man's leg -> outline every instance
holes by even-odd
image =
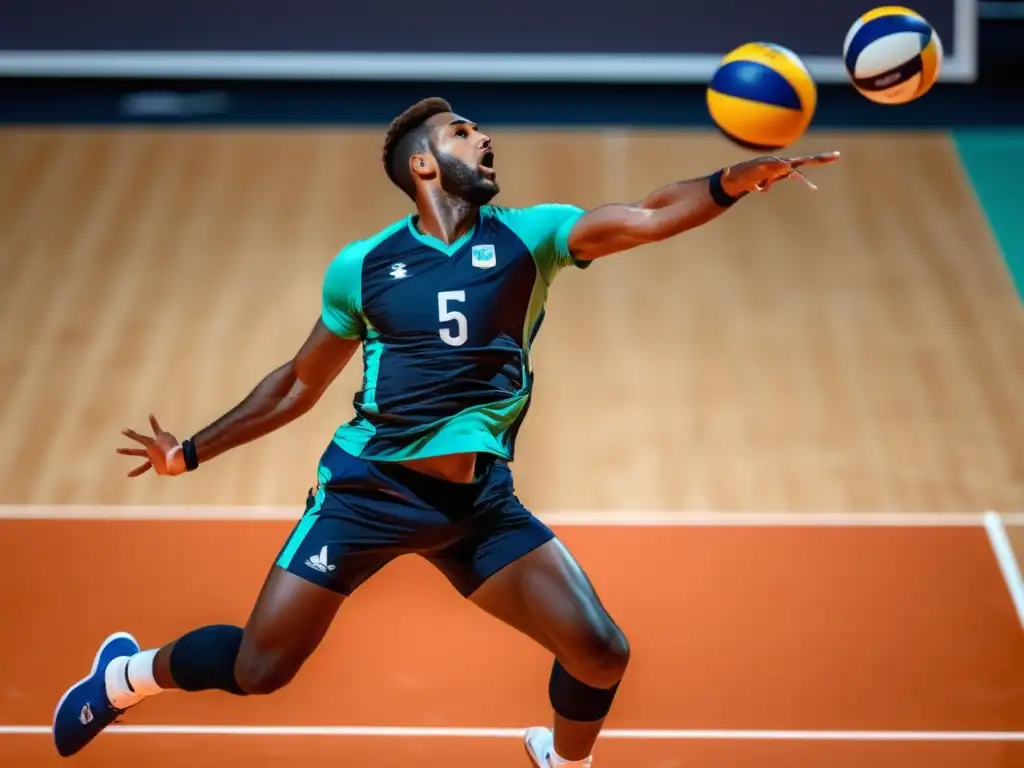
[[[161,690],[179,689],[186,691],[221,690],[235,695],[270,694],[287,685],[323,639],[344,599],[344,595],[308,581],[275,565],[271,569],[245,627],[215,625],[199,628],[152,652],[151,669],[140,669]],[[124,696],[124,704],[134,704],[132,691],[127,686],[117,692]],[[126,683],[131,684],[133,679],[130,661],[127,670]]]
[[[549,686],[549,696],[554,712],[554,754],[547,758],[555,767],[562,761],[585,763],[591,754],[629,661],[630,650],[626,637],[608,614],[583,570],[559,540],[551,540],[512,562],[490,577],[468,597],[472,602],[493,616],[530,637],[555,655]]]
[[[197,628],[161,648],[142,651],[132,636],[121,633],[111,636],[99,650],[91,674],[68,689],[58,705],[54,720],[54,737],[59,754],[67,756],[80,751],[126,709],[157,693],[174,689],[189,691],[220,690],[235,695],[268,694],[288,684],[324,637],[344,599],[395,555],[391,552],[365,543],[362,518],[345,514],[346,501],[342,496],[320,492],[314,501],[313,497],[266,579],[245,627],[214,625]],[[323,517],[322,503],[335,515]]]
[[[506,462],[492,462],[483,479],[472,514],[459,520],[460,535],[450,546],[426,556],[462,594],[485,611],[535,640],[555,656],[549,686],[549,696],[554,712],[554,745],[550,745],[551,735],[547,730],[527,736],[548,743],[537,747],[556,754],[542,759],[556,766],[568,761],[586,765],[630,658],[627,639],[600,602],[587,576],[555,535],[521,504],[515,495],[512,474]]]
[[[159,649],[141,650],[133,638],[122,633],[108,639],[97,655],[91,675],[68,689],[56,708],[53,737],[58,751],[63,757],[78,753],[125,710],[162,691],[176,689],[187,691],[221,690],[234,695],[267,694],[287,684],[319,644],[344,599],[342,595],[274,566],[265,582],[246,626],[213,625],[197,628]]]

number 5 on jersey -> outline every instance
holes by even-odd
[[[460,312],[449,308],[449,302],[465,302],[465,290],[443,291],[438,293],[438,304],[439,322],[444,323],[455,321],[457,330],[453,336],[450,326],[439,328],[439,335],[446,344],[453,346],[462,346],[468,339],[468,326],[466,316]]]

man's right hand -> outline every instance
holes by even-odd
[[[144,457],[146,461],[127,473],[128,477],[137,477],[152,468],[157,474],[172,476],[182,474],[187,471],[181,447],[174,435],[162,429],[154,416],[150,414],[149,421],[154,433],[153,437],[145,436],[127,428],[122,430],[122,434],[143,445],[143,448],[117,448],[116,452],[122,455]]]
[[[836,162],[840,156],[840,152],[834,151],[814,155],[786,158],[774,156],[762,156],[727,167],[721,180],[724,191],[732,197],[737,197],[744,193],[755,192],[767,192],[775,182],[797,175],[812,189],[818,188],[804,176],[799,169],[803,167],[824,165]]]

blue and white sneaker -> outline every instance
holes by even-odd
[[[140,651],[140,646],[132,635],[122,632],[111,635],[105,639],[95,656],[90,674],[74,684],[63,694],[56,707],[53,723],[53,737],[58,753],[64,757],[71,756],[85,747],[124,711],[113,707],[106,693],[105,671],[110,662],[121,656],[131,656]]]

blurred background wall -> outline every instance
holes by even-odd
[[[597,5],[576,0],[482,8],[424,6],[409,0],[356,7],[319,0],[237,2],[218,0],[144,4],[118,0],[71,3],[66,0],[4,3],[0,11],[0,71],[3,75],[5,121],[107,121],[155,119],[321,123],[380,122],[416,96],[441,90],[489,122],[708,127],[703,88],[723,53],[744,42],[761,39],[788,46],[806,60],[822,88],[817,127],[949,126],[1019,124],[1024,107],[1018,92],[1024,21],[1019,0],[922,0],[913,7],[932,21],[947,54],[941,84],[928,99],[902,109],[877,109],[851,91],[841,67],[842,38],[855,19],[875,4],[854,0],[806,5],[790,0],[764,5],[741,0],[701,4],[656,2],[639,11],[602,0]]]

